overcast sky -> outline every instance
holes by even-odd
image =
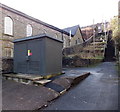
[[[93,24],[93,18],[95,22],[96,23],[101,22],[107,20],[111,20],[109,19],[117,15],[118,15],[118,1],[120,0],[0,0],[0,2],[11,7],[15,9],[23,12],[29,15],[47,23],[55,26],[59,28],[64,28],[76,25],[85,26]]]

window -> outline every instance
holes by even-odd
[[[5,17],[4,22],[4,33],[9,35],[13,35],[13,20],[9,17]]]
[[[75,44],[77,44],[77,40],[75,40]]]
[[[71,30],[69,31],[70,37],[71,40]]]
[[[29,24],[28,23],[26,30],[26,36],[31,36],[32,34],[32,26]]]
[[[80,44],[80,38],[78,38],[78,42],[76,43]]]
[[[58,37],[58,35],[56,33],[55,36],[56,40]]]
[[[9,48],[5,48],[5,52],[4,50],[5,54],[4,53],[5,57],[13,57],[13,49]]]

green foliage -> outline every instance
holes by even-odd
[[[120,24],[120,19],[119,21],[118,16],[115,16],[112,20],[111,18],[110,25],[110,30],[112,30],[112,35],[113,39],[116,43],[117,46],[116,46],[119,51],[120,49],[120,26],[119,28]]]
[[[112,34],[113,38],[113,39],[117,39],[120,38],[120,31],[118,29],[118,16],[115,16],[112,20],[111,18],[110,25],[110,30],[112,30],[113,36]]]

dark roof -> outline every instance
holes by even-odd
[[[36,39],[41,38],[45,38],[46,37],[59,42],[63,43],[63,41],[57,39],[50,36],[50,35],[44,33],[42,34],[41,34],[33,36],[26,37],[24,38],[16,39],[13,41],[14,43],[23,41]]]
[[[78,30],[79,26],[80,25],[75,25],[77,26],[70,27],[63,29],[65,31],[69,33],[70,33],[71,30],[71,35],[74,36],[75,35],[77,30]]]
[[[68,35],[69,35],[69,33],[63,30],[51,25],[39,20],[28,15],[24,13],[14,9],[5,5],[0,3],[0,7],[2,7],[2,8],[17,14],[18,15],[22,16],[26,18],[36,22],[45,26],[55,30],[65,34]]]

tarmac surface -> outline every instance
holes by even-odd
[[[61,77],[60,76],[54,79],[53,80],[52,82],[45,86],[41,86],[27,85],[9,80],[2,80],[2,109],[5,110],[56,110],[117,110],[118,108],[118,77],[114,62],[105,62],[93,67],[85,67],[81,68],[63,69],[65,70],[65,74]],[[86,72],[90,72],[92,74],[87,77],[80,77]],[[59,92],[64,89],[68,89],[68,91],[64,94],[60,96]],[[72,84],[77,81],[77,82],[82,81],[70,89],[69,89],[71,84]],[[44,107],[49,106],[46,108],[42,108],[44,105]]]
[[[118,76],[115,64],[115,62],[105,62],[100,64],[95,67],[77,68],[70,69],[66,69],[66,74],[71,74],[73,75],[78,74],[82,72],[88,72],[88,70],[91,74],[91,75],[78,84],[65,94],[58,99],[51,103],[47,108],[43,108],[43,110],[118,110]]]
[[[70,89],[71,86],[75,84],[80,82],[82,80],[88,76],[89,76],[90,73],[83,73],[85,74],[80,74],[76,76],[70,76],[62,75],[61,77],[57,77],[55,78],[50,82],[44,85],[40,85],[38,86],[31,84],[27,84],[13,81],[12,79],[6,80],[3,77],[2,84],[2,109],[5,110],[37,110],[43,107],[45,107],[53,100],[57,98],[61,95],[66,92],[66,90]]]

